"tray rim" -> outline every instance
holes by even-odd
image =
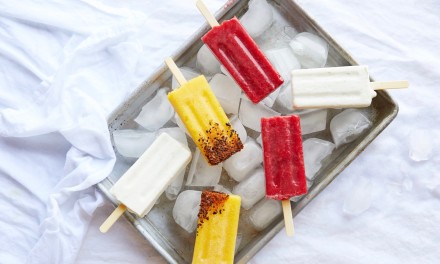
[[[355,148],[334,167],[327,177],[325,177],[302,199],[295,203],[291,210],[294,217],[312,200],[332,182],[357,156],[361,154],[366,147],[389,125],[397,115],[399,110],[399,106],[386,91],[382,90],[377,93],[390,103],[391,108],[391,113],[388,115],[374,128],[367,135]],[[127,109],[130,105],[146,87],[150,85],[152,80],[156,80],[161,76],[166,73],[167,69],[166,65],[162,64],[135,89],[127,100],[115,108],[107,118],[107,122],[109,126],[109,131],[111,125],[125,109]],[[288,0],[311,26],[323,36],[350,65],[359,65],[355,59],[335,40],[294,0]],[[168,263],[180,263],[165,248],[160,245],[152,234],[146,230],[143,222],[148,220],[136,218],[133,214],[126,212],[124,216],[141,234],[164,258]],[[248,250],[237,254],[234,263],[245,264],[265,245],[277,234],[283,229],[284,225],[283,221],[280,221]],[[171,57],[177,61],[192,45],[192,40],[206,31],[209,27],[205,22],[201,28],[189,37],[188,41],[175,51]],[[110,179],[106,178],[96,185],[98,190],[112,202],[114,206],[119,205],[109,191],[111,184]],[[215,15],[217,19],[222,18],[230,10],[225,6]],[[239,0],[228,1],[229,6],[233,7],[238,4]],[[370,76],[371,81],[375,80]]]

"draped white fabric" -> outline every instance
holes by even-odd
[[[98,226],[113,209],[95,189],[93,185],[105,178],[111,171],[115,159],[105,119],[146,78],[171,54],[184,43],[204,22],[192,1],[80,0],[24,0],[18,1],[0,0],[0,211],[0,263],[165,263],[162,257],[125,220],[117,222],[112,231],[104,235],[99,233]],[[440,242],[440,142],[439,93],[436,89],[440,82],[440,3],[436,1],[341,1],[297,0],[299,4],[353,56],[361,64],[368,65],[372,76],[378,80],[409,79],[411,89],[389,92],[400,105],[399,116],[347,169],[295,219],[297,236],[289,239],[282,231],[249,263],[438,263],[440,253],[437,249]],[[367,183],[371,190],[364,198],[370,200],[371,206],[359,216],[347,216],[341,208],[352,198],[359,183]],[[410,137],[422,131],[433,148],[427,161],[415,162],[409,158]],[[218,10],[226,1],[222,0],[205,0],[212,11]]]

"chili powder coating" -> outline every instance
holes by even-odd
[[[233,194],[228,195],[224,193],[211,191],[203,191],[201,197],[200,210],[198,216],[198,223],[193,255],[192,264],[198,264],[215,263],[230,264],[234,263],[235,248],[237,235],[241,201],[241,197]]]
[[[223,208],[224,204],[229,197],[229,195],[224,193],[212,191],[203,191],[201,195],[201,200],[200,209],[198,215],[198,223],[197,228],[201,227],[204,222],[209,220],[209,215],[211,214],[215,215],[216,214],[221,214],[224,209]]]
[[[209,123],[210,128],[205,131],[206,136],[198,135],[200,136],[198,140],[200,145],[207,160],[210,165],[216,165],[222,162],[237,152],[243,149],[243,145],[237,133],[231,126],[229,123],[225,123],[222,129],[219,124],[211,121]]]
[[[194,142],[210,165],[216,165],[222,162],[243,148],[243,144],[229,122],[229,120],[215,95],[212,91],[205,77],[202,75],[190,80],[179,88],[169,93],[168,98]]]

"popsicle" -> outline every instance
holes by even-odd
[[[280,116],[264,118],[261,119],[263,151],[263,162],[266,180],[266,197],[272,199],[281,200],[284,214],[286,229],[288,235],[293,235],[293,223],[290,202],[291,197],[306,194],[307,190],[300,125],[300,118],[296,115]]]
[[[203,75],[197,77],[187,82],[171,58],[167,58],[166,63],[178,81],[181,85],[181,87],[169,93],[168,98],[177,113],[187,129],[193,140],[210,165],[217,165],[242,149],[243,145],[238,135],[231,125],[228,118]]]
[[[120,204],[101,226],[100,231],[105,233],[127,209],[135,214],[139,217],[144,217],[151,209],[156,201],[173,179],[176,176],[184,169],[191,159],[191,153],[188,148],[170,136],[166,133],[161,133],[153,143],[141,156],[113,186],[110,190],[110,192]]]
[[[342,67],[335,67],[310,69],[292,70],[292,76],[291,85],[293,100],[293,109],[316,108],[340,108],[363,107],[368,107],[371,103],[376,94],[375,90],[386,89],[394,89],[407,88],[409,85],[408,81],[370,82],[368,70],[367,66],[346,66]]]
[[[232,264],[234,260],[235,247],[237,234],[241,197],[234,195],[211,191],[202,191],[200,210],[198,216],[198,221],[196,237],[192,264],[220,263],[223,264]]]
[[[249,99],[254,103],[258,103],[276,89],[283,83],[283,79],[246,31],[237,18],[233,18],[225,21],[220,25],[212,14],[208,10],[202,1],[198,0],[196,4],[199,9],[212,28],[207,34],[202,37],[202,40],[224,66],[238,85],[239,85]]]

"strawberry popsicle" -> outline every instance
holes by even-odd
[[[304,195],[307,191],[306,178],[305,173],[301,133],[299,116],[293,115],[289,116],[280,116],[265,118],[261,118],[263,151],[264,159],[263,161],[266,179],[266,197],[269,198],[282,201],[287,234],[293,235],[293,224],[289,199],[293,196]]]
[[[197,6],[213,28],[207,34],[202,37],[202,40],[225,67],[250,100],[254,103],[259,102],[279,87],[283,82],[282,78],[262,52],[254,41],[246,31],[237,18],[224,21],[220,26],[215,19],[207,10],[202,1],[198,0]]]

